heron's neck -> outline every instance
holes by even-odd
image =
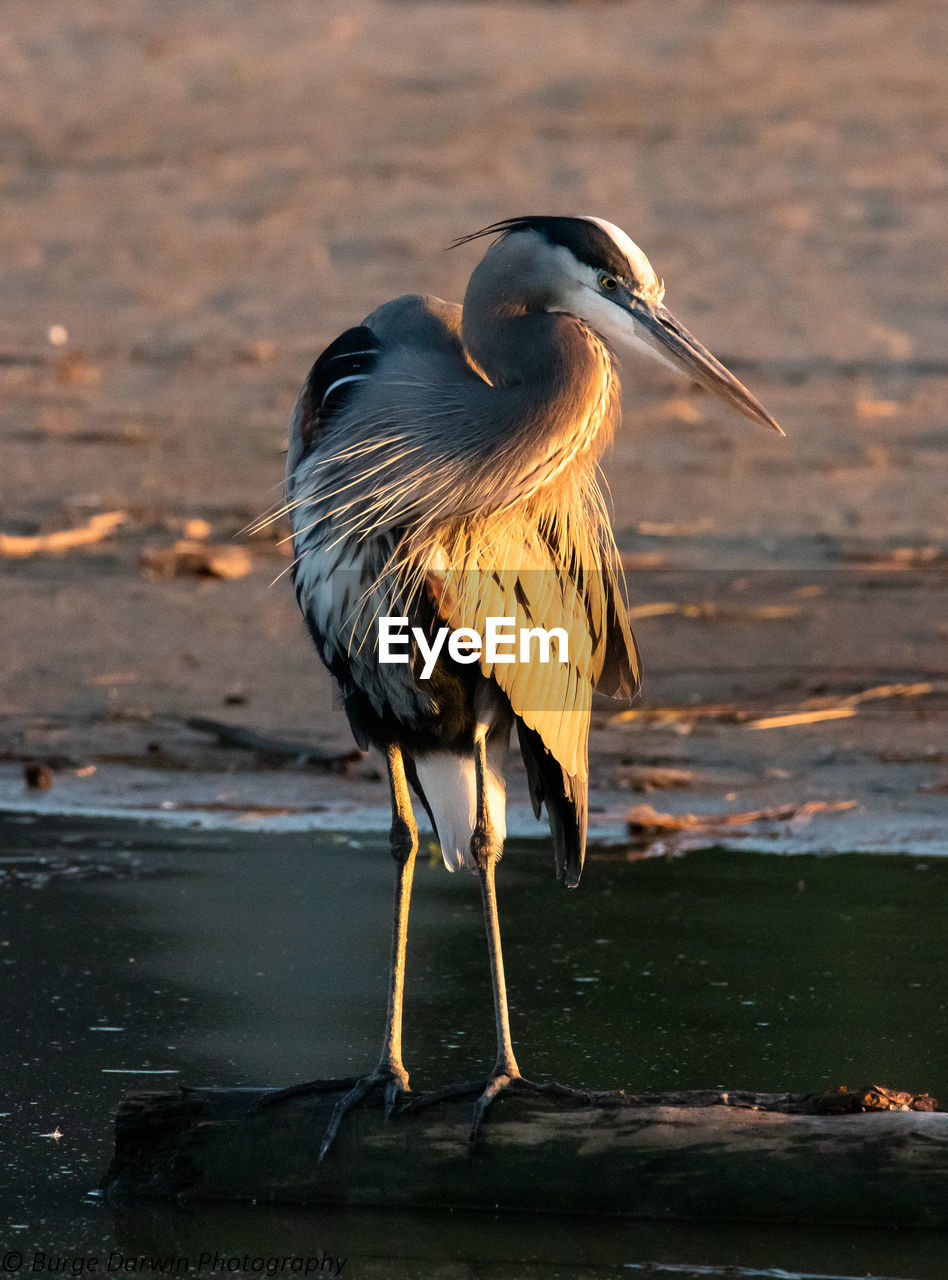
[[[527,311],[521,306],[498,300],[472,299],[469,294],[462,313],[461,336],[466,350],[494,387],[501,389],[527,388],[532,397],[561,394],[570,385],[579,388],[594,371],[590,366],[591,335],[575,317],[543,311]]]
[[[462,317],[462,339],[472,359],[492,385],[483,387],[483,423],[490,424],[490,447],[507,462],[520,461],[524,476],[544,485],[583,462],[592,467],[611,435],[618,412],[618,384],[612,359],[605,347],[575,316],[561,313],[529,312],[496,303],[470,315],[468,298]]]

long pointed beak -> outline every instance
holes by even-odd
[[[705,348],[660,304],[651,304],[635,298],[630,308],[639,339],[654,350],[656,354],[668,360],[701,385],[738,410],[747,417],[775,430],[781,435],[785,435],[783,430],[752,393]]]

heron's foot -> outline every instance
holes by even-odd
[[[592,1102],[594,1095],[588,1091],[573,1088],[554,1082],[535,1082],[516,1074],[501,1072],[493,1074],[475,1104],[471,1131],[469,1138],[469,1154],[473,1155],[476,1150],[482,1124],[489,1108],[497,1097],[504,1093],[523,1094],[554,1098],[588,1104]]]
[[[296,1097],[338,1091],[344,1087],[347,1091],[335,1105],[321,1144],[319,1159],[322,1160],[330,1148],[347,1113],[366,1097],[376,1090],[383,1091],[385,1121],[394,1114],[401,1095],[409,1093],[409,1076],[404,1067],[378,1066],[375,1071],[363,1077],[311,1081],[276,1090],[263,1097],[257,1105],[264,1109]]]
[[[407,1102],[407,1107],[413,1110],[432,1106],[444,1101],[473,1097],[475,1101],[474,1112],[469,1139],[469,1154],[475,1153],[484,1118],[493,1101],[503,1093],[518,1093],[560,1099],[588,1105],[600,1095],[592,1091],[577,1089],[554,1082],[534,1082],[508,1070],[494,1071],[486,1085],[480,1080],[454,1084],[413,1097]]]
[[[529,1083],[518,1074],[514,1075],[503,1072],[491,1076],[475,1104],[473,1118],[468,1143],[468,1154],[473,1155],[476,1149],[483,1121],[490,1106],[502,1092],[515,1091]]]
[[[384,1117],[386,1121],[394,1114],[401,1094],[409,1093],[408,1074],[403,1067],[385,1067],[379,1066],[374,1072],[357,1080],[353,1087],[336,1103],[321,1142],[319,1156],[320,1162],[324,1159],[337,1135],[345,1116],[366,1097],[378,1090],[384,1093]]]

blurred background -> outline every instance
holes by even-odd
[[[747,672],[765,657],[757,697],[813,666],[841,692],[942,671],[946,632],[946,185],[945,6],[916,0],[576,3],[412,3],[407,0],[167,0],[7,0],[0,40],[0,307],[0,650],[0,727],[8,760],[58,751],[67,759],[186,753],[196,742],[161,716],[208,715],[299,735],[347,736],[295,611],[279,529],[251,538],[245,526],[279,499],[287,419],[310,364],[325,343],[386,299],[413,290],[459,300],[482,244],[444,252],[453,239],[509,214],[593,212],[619,224],[644,247],[666,284],[670,309],[758,394],[789,432],[785,441],[752,426],[656,366],[626,369],[626,424],[606,465],[648,677],[645,699],[719,697],[705,668]],[[45,535],[93,528],[88,544],[52,556]]]

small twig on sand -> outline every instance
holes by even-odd
[[[45,534],[19,536],[0,533],[0,555],[11,557],[24,557],[43,552],[55,553],[96,543],[107,537],[127,519],[127,514],[121,510],[93,515],[85,525]]]
[[[150,577],[159,578],[178,576],[212,577],[226,579],[233,579],[245,576],[252,570],[252,559],[247,550],[241,546],[226,544],[213,544],[193,539],[178,540],[171,548],[145,548],[139,559],[139,565],[142,571]]]
[[[850,717],[857,714],[856,708],[863,703],[881,700],[915,698],[948,693],[948,681],[934,679],[913,683],[896,683],[872,686],[847,695],[813,697],[791,709],[773,716],[755,717],[750,706],[737,703],[713,703],[684,706],[643,706],[625,709],[610,716],[608,724],[639,723],[647,725],[688,724],[703,721],[738,724],[747,729],[766,729],[808,724]]]
[[[318,764],[326,766],[343,766],[362,758],[363,753],[358,748],[327,750],[311,745],[270,738],[244,726],[234,725],[198,717],[189,717],[183,722],[190,728],[196,731],[213,735],[221,745],[289,758],[300,764]]]
[[[857,806],[855,800],[836,802],[814,801],[740,813],[723,813],[703,815],[662,813],[647,804],[635,806],[625,815],[629,833],[638,836],[681,831],[692,832],[714,831],[721,828],[746,826],[759,821],[787,821],[806,822],[814,813],[847,811]]]

